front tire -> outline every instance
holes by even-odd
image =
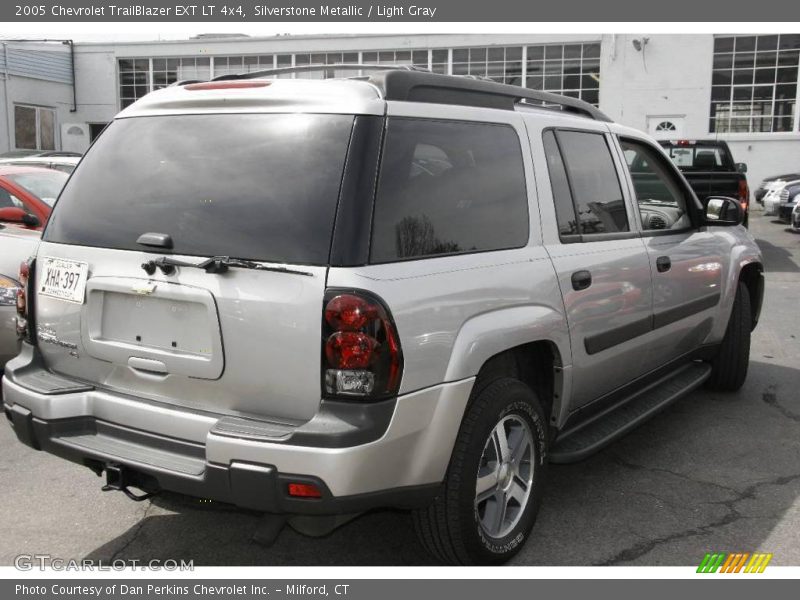
[[[725,334],[717,355],[712,361],[712,372],[705,385],[711,389],[721,391],[735,391],[741,388],[746,378],[749,364],[749,359],[752,323],[752,317],[749,291],[744,283],[739,282],[731,314]]]
[[[536,394],[524,383],[512,378],[501,378],[490,383],[479,392],[468,409],[457,438],[442,493],[429,507],[414,512],[414,522],[420,541],[431,554],[442,562],[452,564],[502,564],[519,552],[531,532],[541,501],[546,471],[547,431],[546,421]]]

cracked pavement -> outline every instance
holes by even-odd
[[[533,536],[512,563],[522,565],[697,565],[707,551],[772,552],[774,565],[800,565],[800,324],[797,301],[800,296],[800,236],[754,211],[750,227],[764,251],[768,273],[765,306],[753,339],[749,377],[743,389],[733,395],[697,390],[604,451],[579,464],[550,466],[548,488]],[[286,527],[270,548],[253,541],[264,528],[261,516],[173,496],[162,496],[137,504],[119,493],[101,493],[101,480],[84,468],[32,450],[16,442],[9,427],[0,427],[0,482],[4,518],[0,523],[0,564],[11,565],[16,554],[44,553],[61,558],[194,560],[196,565],[355,565],[431,564],[415,538],[409,514],[398,511],[378,511],[359,517],[323,538],[307,538]]]

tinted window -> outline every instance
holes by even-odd
[[[687,211],[686,198],[680,182],[673,170],[658,151],[642,143],[631,140],[621,139],[620,143],[624,153],[633,184],[642,223],[643,229],[648,230],[673,229],[683,229],[692,226]]]
[[[394,118],[388,124],[375,210],[370,259],[377,262],[428,256],[521,247],[528,240],[528,208],[520,141],[513,127],[501,125]]]
[[[555,206],[558,225],[560,235],[573,235],[579,233],[575,216],[575,212],[566,172],[559,148],[553,131],[549,130],[543,133],[543,140],[551,186]]]
[[[589,132],[557,131],[557,137],[565,164],[575,205],[578,213],[582,234],[621,232],[629,231],[628,219],[616,169],[613,162],[609,148],[603,135]]]
[[[113,122],[94,144],[66,186],[49,223],[45,236],[48,241],[142,251],[135,241],[145,231],[172,235],[175,253],[202,256],[221,255],[267,261],[318,264],[327,263],[340,182],[354,117],[341,115],[219,114],[130,118]]]

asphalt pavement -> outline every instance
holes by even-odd
[[[773,552],[772,565],[800,565],[800,236],[756,211],[751,217],[751,229],[765,254],[767,277],[766,297],[759,326],[754,333],[749,374],[745,386],[736,394],[711,393],[702,389],[686,397],[626,437],[581,464],[550,466],[548,488],[534,534],[512,564],[521,565],[697,565],[706,552]],[[377,511],[361,516],[323,538],[308,538],[286,527],[270,547],[256,541],[265,526],[261,516],[176,496],[163,496],[137,504],[118,492],[101,493],[101,480],[88,470],[18,444],[10,428],[0,423],[0,565],[10,565],[19,554],[45,554],[64,559],[193,560],[195,565],[419,565],[433,564],[415,538],[410,515],[400,511]]]

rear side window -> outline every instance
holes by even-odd
[[[519,137],[512,127],[505,125],[398,118],[390,118],[388,122],[375,207],[370,255],[372,263],[377,263],[442,255],[514,248],[526,245],[529,233],[528,208],[523,162]]]
[[[143,117],[116,120],[107,128],[87,154],[62,193],[47,228],[44,239],[54,242],[130,250],[144,250],[135,242],[142,233],[153,232],[168,234],[174,239],[174,253],[201,256],[223,255],[254,260],[327,265],[340,184],[354,117],[341,115],[216,114]]]
[[[560,207],[559,228],[562,234],[577,233],[582,235],[626,232],[631,231],[617,171],[604,135],[599,133],[568,130],[556,130],[555,135],[557,146],[551,142],[549,151],[547,135],[544,139],[556,205]],[[569,215],[564,198],[565,192],[556,158],[559,153],[564,164],[573,206],[577,231],[569,223]]]

